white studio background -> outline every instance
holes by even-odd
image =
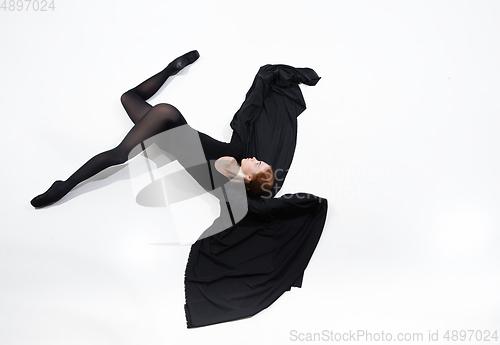
[[[374,333],[438,332],[441,338],[446,330],[500,330],[499,224],[500,195],[498,148],[500,76],[500,3],[493,1],[134,1],[79,1],[55,0],[55,11],[9,10],[9,4],[0,9],[0,104],[2,145],[0,259],[0,344],[296,344],[309,333],[366,331]],[[201,59],[167,83],[149,103],[168,102],[178,107],[192,126],[220,140],[230,140],[229,122],[240,106],[259,67],[268,63],[314,68],[322,78],[315,87],[301,86],[308,108],[300,117],[296,155],[282,192],[309,192],[328,199],[329,213],[322,237],[305,273],[303,288],[290,290],[266,310],[249,319],[189,330],[185,325],[183,277],[189,246],[154,246],[149,243],[162,241],[163,214],[159,208],[146,208],[135,204],[125,165],[107,169],[51,207],[35,210],[28,202],[58,179],[65,179],[92,156],[117,145],[132,125],[120,103],[121,94],[165,67],[174,58],[194,48],[200,51]]]

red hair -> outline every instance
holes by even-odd
[[[248,192],[254,195],[261,195],[271,190],[274,184],[274,174],[272,168],[269,166],[268,168],[254,175],[251,181],[245,185]]]

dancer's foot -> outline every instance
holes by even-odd
[[[170,75],[174,75],[187,66],[191,64],[197,60],[200,56],[200,55],[197,50],[193,50],[179,57],[172,61],[169,65],[175,71]]]
[[[49,205],[59,200],[68,193],[64,185],[64,182],[60,180],[56,180],[52,185],[46,192],[33,198],[30,203],[36,208],[40,207],[44,207]]]

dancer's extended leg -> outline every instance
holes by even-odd
[[[128,133],[117,147],[94,156],[74,173],[65,181],[57,181],[44,193],[31,200],[31,204],[35,207],[43,207],[58,201],[79,183],[87,179],[106,168],[115,165],[122,164],[128,160],[128,156],[132,149],[148,138],[167,130],[187,123],[183,116],[173,105],[162,103],[151,108],[137,123]]]
[[[163,103],[153,107],[145,101],[159,90],[168,77],[176,74],[185,67],[198,59],[199,53],[195,50],[176,58],[163,70],[122,95],[121,100],[126,111],[135,125],[129,132],[118,146],[113,149],[103,152],[93,157],[65,181],[58,180],[44,193],[32,199],[31,204],[35,207],[42,207],[53,203],[60,199],[78,184],[106,168],[115,165],[127,162],[129,152],[143,141],[165,130],[186,124],[184,117],[176,108],[171,105]]]
[[[135,125],[152,107],[147,101],[150,98],[158,91],[168,78],[168,77],[176,74],[185,67],[198,59],[200,55],[196,49],[175,59],[164,69],[140,84],[124,93],[121,97],[121,101],[127,113]]]
[[[169,77],[178,73],[181,69],[194,62],[200,57],[199,51],[194,50],[177,58],[161,71],[123,94],[121,100],[126,112],[135,125],[118,146],[113,149],[101,153],[93,157],[65,181],[56,180],[47,191],[31,200],[31,204],[36,207],[41,207],[49,205],[60,199],[78,184],[108,167],[126,162],[130,151],[137,145],[154,135],[187,123],[182,115],[174,106],[163,103],[153,107],[146,101],[157,92]]]

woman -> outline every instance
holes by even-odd
[[[78,184],[108,167],[126,162],[131,151],[147,139],[165,131],[181,126],[188,126],[186,121],[182,114],[172,105],[163,103],[152,106],[146,101],[157,92],[169,77],[176,74],[185,67],[196,61],[200,55],[195,49],[175,59],[163,70],[122,95],[121,101],[134,126],[127,134],[119,145],[112,149],[101,153],[93,157],[65,181],[56,180],[47,191],[31,200],[31,204],[37,208],[49,205],[59,200]],[[253,157],[242,159],[242,146],[240,138],[234,132],[230,143],[221,142],[203,133],[198,132],[206,160],[213,160],[225,157],[226,164],[217,164],[218,170],[229,178],[239,176],[245,184],[248,192],[256,195],[260,195],[271,189],[273,184],[273,172],[270,165]],[[236,157],[242,163],[237,172],[235,170]],[[232,164],[228,165],[227,160],[232,158]],[[182,165],[182,160],[179,156],[179,161]]]
[[[216,163],[209,171],[217,170],[226,182],[244,180],[248,194],[241,199],[241,194],[231,195],[231,188],[227,188],[227,196],[234,201],[228,209],[249,211],[237,222],[235,217],[218,217],[213,223],[191,247],[185,274],[185,312],[188,329],[249,317],[266,308],[292,287],[301,287],[303,275],[322,233],[327,214],[327,200],[308,193],[287,194],[277,197],[293,160],[297,136],[297,118],[306,108],[299,84],[316,85],[320,78],[311,68],[296,68],[286,65],[265,65],[259,69],[242,105],[230,123],[233,132],[230,143],[220,142],[198,131],[205,160]],[[32,200],[33,207],[42,207],[59,199],[78,183],[109,166],[125,162],[132,149],[143,141],[169,129],[176,129],[182,126],[191,129],[177,109],[169,104],[160,104],[153,107],[145,101],[157,91],[167,78],[198,59],[198,52],[192,51],[176,59],[161,72],[122,95],[122,103],[135,125],[120,144],[115,148],[97,155],[65,181],[56,181],[48,191]],[[173,154],[192,176],[196,176],[196,164],[188,165],[190,156]],[[172,141],[182,144],[172,150],[191,145],[191,141],[181,137]],[[217,184],[212,182],[199,183],[206,189]]]

